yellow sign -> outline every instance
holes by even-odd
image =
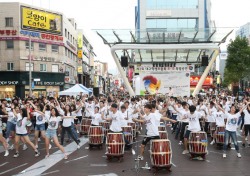
[[[78,58],[81,59],[82,57],[82,50],[78,50]]]
[[[78,49],[81,49],[83,45],[83,38],[82,34],[78,34],[78,42],[77,40]]]
[[[27,7],[21,6],[21,12],[22,16],[21,23],[22,29],[31,30],[50,33],[61,35],[62,33],[62,16],[58,14],[53,13]]]
[[[78,73],[83,73],[83,69],[82,66],[78,66],[78,71],[77,69]]]

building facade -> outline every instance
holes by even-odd
[[[68,88],[77,82],[77,29],[77,25],[74,19],[68,19],[61,13],[35,7],[20,3],[0,3],[0,87],[0,98],[16,96],[23,97],[27,96],[29,93],[29,69],[30,71],[29,59],[31,59],[32,83],[33,96],[37,97],[41,96],[56,95],[60,91]]]

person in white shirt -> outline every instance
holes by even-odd
[[[185,115],[187,116],[183,117],[188,120],[189,124],[184,137],[184,152],[183,150],[182,154],[186,154],[190,152],[188,150],[187,148],[187,144],[189,136],[191,132],[197,132],[201,131],[201,129],[199,119],[202,118],[202,114],[201,113],[196,111],[196,107],[192,105],[189,107],[189,111],[191,111]]]
[[[82,113],[82,108],[83,106],[80,99],[77,99],[76,102],[76,107],[75,105],[76,109],[76,118],[78,118],[74,120],[74,122],[76,129],[77,133],[79,133],[80,123],[81,123],[83,114]]]
[[[225,115],[218,107],[218,111],[215,111],[213,114],[215,118],[216,123],[216,127],[224,127],[225,125]],[[214,133],[212,142],[209,144],[213,145],[215,142],[216,135],[217,131],[214,132]],[[217,105],[220,106],[222,109],[222,105],[221,104]]]
[[[248,142],[249,142],[248,146],[250,146],[250,105],[249,105],[246,107],[248,108],[243,111],[245,116],[244,117],[244,126],[242,131],[243,141],[242,146],[245,147],[246,143],[246,137],[248,137]]]
[[[92,98],[88,98],[88,102],[85,102],[85,117],[90,117],[91,113],[95,112],[94,111],[95,105],[92,100]]]
[[[155,116],[155,114],[151,112],[152,108],[152,105],[150,104],[146,104],[144,107],[144,111],[145,115],[142,120],[137,119],[133,119],[133,121],[138,122],[145,123],[147,132],[146,133],[146,137],[144,137],[144,138],[141,145],[140,154],[137,159],[143,160],[143,156],[145,149],[146,144],[151,140],[156,139],[160,139],[159,135],[158,126],[159,122],[158,124],[159,119]],[[161,119],[168,121],[175,122],[173,123],[177,122],[173,120],[166,117],[161,117]]]
[[[5,152],[4,156],[7,157],[9,154],[8,147],[8,143],[7,143],[5,138],[3,137],[2,126],[2,118],[7,118],[8,116],[9,115],[0,115],[0,141],[2,144],[5,150]],[[2,104],[1,107],[2,109]],[[0,110],[1,112],[1,108]],[[0,113],[2,114],[2,112]]]
[[[226,158],[226,151],[228,143],[228,140],[230,136],[234,144],[236,152],[237,152],[237,157],[241,158],[241,155],[239,151],[239,147],[238,145],[236,133],[237,127],[237,122],[239,118],[240,117],[242,112],[250,103],[249,101],[246,106],[244,106],[237,114],[236,112],[236,108],[233,104],[230,109],[230,112],[227,112],[219,106],[216,106],[224,113],[225,113],[227,121],[226,126],[224,139],[225,142],[223,146],[223,158]]]
[[[100,107],[96,106],[94,111],[95,112],[91,114],[91,120],[92,118],[91,125],[92,126],[99,126],[99,124],[102,120],[101,114],[99,112],[99,108]]]
[[[120,131],[122,134],[122,123],[121,123],[124,118],[123,117],[123,116],[119,110],[118,112],[118,105],[114,103],[111,106],[110,111],[111,109],[111,111],[105,120],[110,121],[112,121],[110,127],[111,132],[119,133]]]
[[[125,106],[123,105],[119,108],[121,109],[121,113],[123,118],[121,122],[122,124],[121,123],[122,127],[124,127],[128,126],[128,111],[127,111]]]
[[[21,137],[23,138],[25,142],[31,146],[35,152],[35,157],[37,157],[41,154],[40,153],[32,142],[30,141],[26,127],[27,121],[30,120],[30,111],[29,107],[21,109],[22,110],[17,110],[18,106],[17,108],[16,106],[14,110],[14,105],[12,105],[13,112],[14,114],[17,118],[16,129],[15,142],[15,146],[16,152],[13,157],[16,158],[19,156],[19,142]]]

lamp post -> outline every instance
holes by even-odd
[[[32,97],[32,78],[31,63],[31,35],[29,35],[29,96]]]

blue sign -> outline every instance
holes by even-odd
[[[33,90],[35,87],[34,81],[32,81],[32,86],[31,84]]]

